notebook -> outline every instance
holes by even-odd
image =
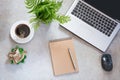
[[[104,52],[105,52],[115,36],[119,30],[120,28],[120,10],[118,10],[118,7],[120,7],[119,2],[119,0],[74,0],[73,4],[72,5],[68,11],[67,11],[66,15],[70,17],[71,19],[72,20],[67,23],[63,24],[61,24],[63,28],[67,29],[68,30],[73,33],[79,37],[83,39],[97,48]]]
[[[60,40],[50,41],[49,45],[50,49],[51,58],[53,69],[53,71],[54,75],[58,75],[70,73],[76,72],[80,71],[78,70],[78,66],[75,52],[74,48],[73,41],[72,39],[63,39],[65,40]]]

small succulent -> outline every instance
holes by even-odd
[[[15,64],[24,63],[24,61],[26,58],[26,51],[24,51],[24,49],[17,46],[16,47],[11,49],[11,51],[8,55],[9,61],[10,59],[11,64]]]

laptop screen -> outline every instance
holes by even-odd
[[[120,0],[82,0],[84,1],[97,9],[109,16],[116,20],[119,20],[120,22],[120,8],[119,10],[120,6],[120,2],[119,4]]]

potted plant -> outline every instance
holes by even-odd
[[[20,46],[16,46],[16,47],[11,49],[11,51],[8,55],[9,61],[10,59],[11,64],[15,64],[24,63],[24,61],[26,58],[26,53],[27,53],[24,49],[19,47]]]
[[[29,8],[29,13],[33,14],[34,16],[35,17],[31,18],[30,22],[33,23],[35,29],[37,29],[40,25],[40,23],[43,23],[48,24],[52,22],[54,20],[56,20],[63,24],[64,23],[68,22],[70,19],[70,17],[63,15],[61,15],[57,13],[61,6],[63,1],[49,0],[27,0],[25,1],[26,7],[28,10]]]

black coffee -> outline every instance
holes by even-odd
[[[15,31],[16,35],[21,38],[25,38],[30,34],[30,30],[28,26],[25,24],[20,24],[16,27]]]

